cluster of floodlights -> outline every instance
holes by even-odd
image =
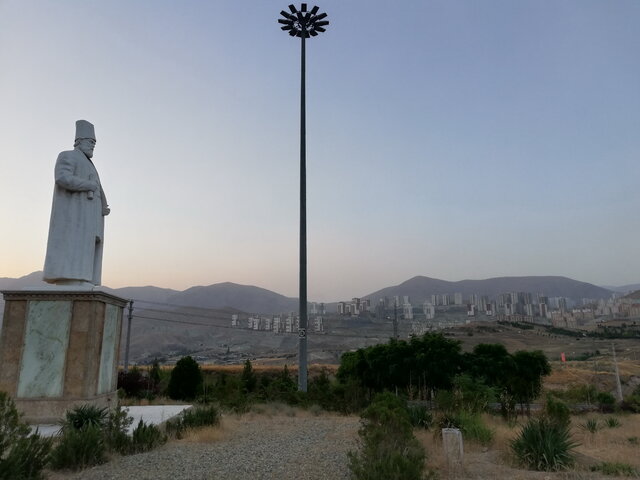
[[[324,27],[330,23],[323,19],[327,17],[327,13],[322,13],[318,14],[319,7],[315,6],[307,12],[307,3],[302,3],[299,12],[294,5],[289,5],[290,13],[283,10],[281,14],[284,18],[277,21],[283,25],[281,29],[288,32],[290,36],[299,37],[305,36],[305,38],[318,36],[318,32],[326,32]]]

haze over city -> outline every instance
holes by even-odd
[[[307,43],[307,141],[309,300],[326,301],[361,296],[420,274],[452,281],[512,275],[562,275],[602,286],[640,283],[638,188],[640,141],[640,37],[637,32],[640,3],[633,1],[489,2],[408,1],[397,7],[385,1],[325,1],[320,4],[331,22],[326,33]],[[112,210],[106,221],[103,284],[113,287],[150,284],[177,289],[228,281],[259,286],[290,296],[297,296],[298,248],[299,42],[283,33],[275,20],[288,2],[64,1],[3,0],[0,4],[0,132],[0,212],[2,221],[0,277],[18,277],[43,268],[56,155],[73,147],[74,122],[84,118],[95,124],[97,140],[94,160]]]

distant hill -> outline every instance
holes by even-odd
[[[0,290],[6,290],[19,289],[27,287],[40,287],[48,285],[47,283],[42,280],[43,272],[41,271],[37,271],[21,277],[17,278],[12,278],[4,277],[0,278]]]
[[[461,293],[466,297],[472,294],[476,294],[494,296],[501,293],[516,292],[524,292],[541,293],[549,297],[565,297],[573,299],[592,298],[590,299],[608,298],[613,294],[610,290],[587,283],[560,276],[499,277],[482,280],[464,280],[456,282],[452,282],[421,276],[416,276],[398,285],[379,290],[364,297],[370,299],[374,306],[379,298],[408,295],[413,303],[421,303],[430,299],[432,294]]]
[[[128,299],[139,300],[156,303],[167,303],[169,298],[180,291],[175,290],[150,286],[144,286],[142,287],[126,287],[115,289],[104,287],[104,290],[122,298]]]
[[[519,291],[545,294],[550,297],[560,296],[578,300],[584,298],[609,298],[613,291],[597,286],[564,277],[556,276],[499,277],[482,280],[466,280],[452,282],[421,276],[417,276],[398,285],[385,288],[364,296],[375,304],[379,298],[409,295],[413,304],[419,304],[430,298],[432,294],[452,293],[460,292],[466,297],[471,294],[494,296],[498,294]],[[225,282],[206,286],[197,286],[181,291],[152,286],[136,287],[126,287],[115,289],[103,287],[106,291],[126,299],[163,304],[182,306],[219,309],[233,309],[249,313],[285,313],[298,310],[298,298],[288,297],[260,287]],[[42,272],[35,272],[17,279],[7,278],[0,278],[0,289],[10,290],[32,286],[37,288],[48,285],[41,280]],[[330,312],[335,311],[334,303],[325,303]]]
[[[626,293],[634,292],[638,290],[640,290],[640,284],[628,284],[630,285],[616,286],[604,286],[602,287],[611,290],[615,292],[627,294]]]
[[[193,306],[208,308],[233,308],[251,313],[284,313],[298,310],[298,299],[284,296],[262,288],[226,282],[212,285],[193,287],[168,297],[168,303],[176,305]]]

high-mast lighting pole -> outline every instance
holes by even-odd
[[[306,233],[306,122],[305,63],[306,59],[305,48],[305,40],[326,31],[324,27],[329,24],[326,13],[318,13],[319,7],[314,6],[311,10],[307,10],[307,3],[302,3],[299,11],[294,5],[289,5],[289,11],[280,11],[282,18],[278,19],[278,23],[282,24],[281,29],[288,32],[290,36],[301,38],[301,97],[300,128],[300,248],[299,271],[299,311],[300,319],[298,332],[299,336],[299,351],[298,390],[307,392],[307,338],[308,328],[307,305],[307,266]]]

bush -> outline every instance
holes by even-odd
[[[389,392],[375,396],[373,403],[362,413],[363,425],[359,432],[360,440],[360,450],[356,452],[349,452],[349,465],[353,478],[360,480],[418,480],[423,478],[425,453],[423,448],[413,435],[408,413],[403,402]]]
[[[62,423],[63,429],[71,428],[79,430],[88,426],[94,426],[100,429],[106,425],[109,415],[108,409],[106,407],[100,408],[94,405],[86,404],[85,405],[77,406],[66,412],[65,418]]]
[[[494,432],[485,425],[480,415],[476,413],[471,413],[464,411],[445,415],[439,420],[439,428],[455,428],[459,429],[466,440],[473,440],[478,442],[482,445],[488,445],[493,441]]]
[[[640,413],[640,385],[638,385],[631,394],[624,398],[622,405],[622,409],[636,413]]]
[[[105,440],[108,448],[121,454],[125,455],[130,452],[131,442],[131,438],[128,434],[128,430],[133,421],[133,418],[128,416],[127,411],[118,406],[118,407],[109,413],[108,419],[104,429]]]
[[[177,400],[193,400],[196,396],[203,380],[201,369],[196,361],[190,356],[186,356],[179,360],[172,371],[168,387],[168,394],[170,398]]]
[[[30,430],[27,424],[23,423],[12,399],[5,392],[0,392],[0,480],[26,479],[42,479],[42,471],[49,459],[52,443],[52,439],[39,437],[38,433],[30,434]]]
[[[598,392],[596,396],[596,401],[601,412],[612,412],[614,409],[616,403],[616,399],[611,393],[607,392]]]
[[[557,423],[563,425],[569,425],[571,413],[569,408],[566,403],[556,398],[552,395],[548,394],[545,402],[544,412],[548,419],[553,423]]]
[[[548,471],[564,469],[572,465],[574,461],[572,451],[578,444],[571,439],[568,425],[564,425],[552,422],[544,418],[532,419],[524,426],[519,434],[511,443],[511,447],[520,463],[531,469]]]
[[[133,453],[140,453],[145,452],[164,444],[167,440],[167,436],[156,426],[152,424],[145,424],[141,419],[132,433],[130,452]]]
[[[166,431],[168,434],[177,438],[182,438],[184,431],[190,428],[196,428],[206,426],[211,426],[218,425],[220,421],[220,414],[217,408],[213,406],[209,406],[205,407],[198,407],[185,410],[177,417],[168,421],[166,424]]]
[[[604,462],[590,467],[591,471],[598,471],[605,475],[616,476],[621,476],[636,477],[640,476],[640,472],[629,464],[617,462]]]
[[[429,410],[426,405],[409,405],[407,409],[412,427],[420,427],[425,429],[429,429],[433,423],[433,416]]]
[[[79,429],[73,428],[64,428],[59,438],[59,442],[52,452],[51,463],[54,469],[65,469],[78,470],[106,462],[106,446],[103,433],[100,426],[88,424]]]
[[[37,432],[28,436],[19,437],[12,446],[11,450],[4,458],[0,459],[0,479],[5,480],[21,479],[25,480],[30,479],[38,479],[42,478],[42,471],[48,462],[53,441],[49,438],[42,438]]]

